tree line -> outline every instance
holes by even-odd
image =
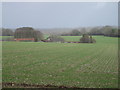
[[[70,32],[61,34],[63,36],[79,36],[84,34],[95,35],[100,35],[112,37],[120,37],[120,30],[118,30],[118,28],[110,26],[105,26],[101,27],[94,27],[89,30],[85,29],[87,28],[82,28],[79,30],[80,29],[75,29]]]
[[[41,40],[46,41],[52,41],[50,42],[55,41],[64,41],[64,40],[56,35],[49,36],[46,40],[43,38],[43,33],[41,31],[34,29],[31,27],[20,27],[22,28],[18,28],[14,31],[11,29],[2,28],[2,36],[14,36],[14,38],[34,38],[36,42],[37,41],[43,41]],[[87,28],[75,29],[74,29],[70,32],[64,33],[60,35],[62,36],[80,36],[85,34],[90,35],[100,35],[112,37],[120,37],[120,32],[119,34],[120,30],[119,31],[117,27],[108,26],[105,26],[101,27],[95,27],[91,28],[88,30]],[[8,37],[8,40],[11,40],[11,38],[9,39]],[[14,40],[13,37],[12,40]]]
[[[94,27],[89,30],[85,28],[78,29],[74,29],[70,32],[60,34],[62,35],[60,36],[79,36],[84,34],[95,35],[101,35],[113,37],[120,37],[120,32],[119,34],[120,29],[119,31],[117,27],[108,26],[104,26],[102,27]],[[2,28],[2,36],[15,36],[13,35],[17,32],[15,31],[15,33],[12,29],[8,29]],[[25,29],[26,31],[22,32],[20,30],[21,28],[20,28],[15,29],[19,31],[18,32],[22,34],[25,32],[27,32],[28,29],[29,30],[31,30],[28,35],[27,34],[28,37],[32,35],[31,34],[33,31],[32,29],[34,28],[28,27],[24,28],[26,27],[22,28],[22,29]],[[40,36],[42,36],[42,33],[38,30],[34,30],[37,31],[33,33],[36,33],[37,37]]]
[[[2,28],[2,36],[13,36],[14,34],[13,30],[11,29]]]

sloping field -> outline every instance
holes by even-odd
[[[2,59],[3,73],[3,83],[23,83],[27,84],[40,85],[46,85],[61,86],[72,87],[89,88],[87,87],[94,88],[117,88],[118,86],[118,39],[116,38],[111,37],[95,36],[94,38],[96,39],[97,43],[93,44],[75,43],[52,43],[32,42],[3,42],[3,55]],[[79,40],[79,37],[71,36],[62,36],[66,39],[64,40],[70,41],[75,40],[75,41]],[[4,85],[5,84],[3,84],[3,87],[8,87]],[[13,85],[13,87],[17,87],[14,84]]]

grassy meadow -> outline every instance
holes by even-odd
[[[3,82],[5,83],[9,82],[20,83],[32,84],[47,85],[63,86],[70,87],[91,88],[117,88],[118,86],[118,39],[113,37],[96,36],[92,37],[95,38],[97,42],[92,44],[78,43],[55,43],[35,42],[14,42],[10,41],[8,42],[6,41],[2,43],[2,66],[3,70],[2,74]],[[80,36],[61,36],[67,41],[79,41]]]
[[[3,41],[1,40],[6,41],[6,40],[9,41],[7,40],[11,41],[9,40],[15,37],[13,36],[0,36],[0,41]]]

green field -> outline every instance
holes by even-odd
[[[3,40],[7,40],[13,38],[15,36],[0,36],[0,41]]]
[[[65,86],[69,87],[92,88],[117,88],[118,86],[118,40],[117,38],[109,37],[98,36],[94,36],[95,40],[96,39],[97,43],[92,44],[78,43],[54,43],[34,42],[3,42],[2,61],[2,66],[3,70],[2,74],[3,82],[5,83],[9,82],[20,83],[33,84],[46,85]],[[66,39],[64,40],[71,41],[78,41],[80,37],[76,36],[61,36]]]

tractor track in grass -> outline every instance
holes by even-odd
[[[44,85],[37,84],[33,84],[21,83],[17,83],[7,82],[3,82],[2,85],[3,88],[81,88],[79,87],[75,87],[71,86],[73,87],[61,85],[59,86],[47,84],[46,85],[42,84]]]

